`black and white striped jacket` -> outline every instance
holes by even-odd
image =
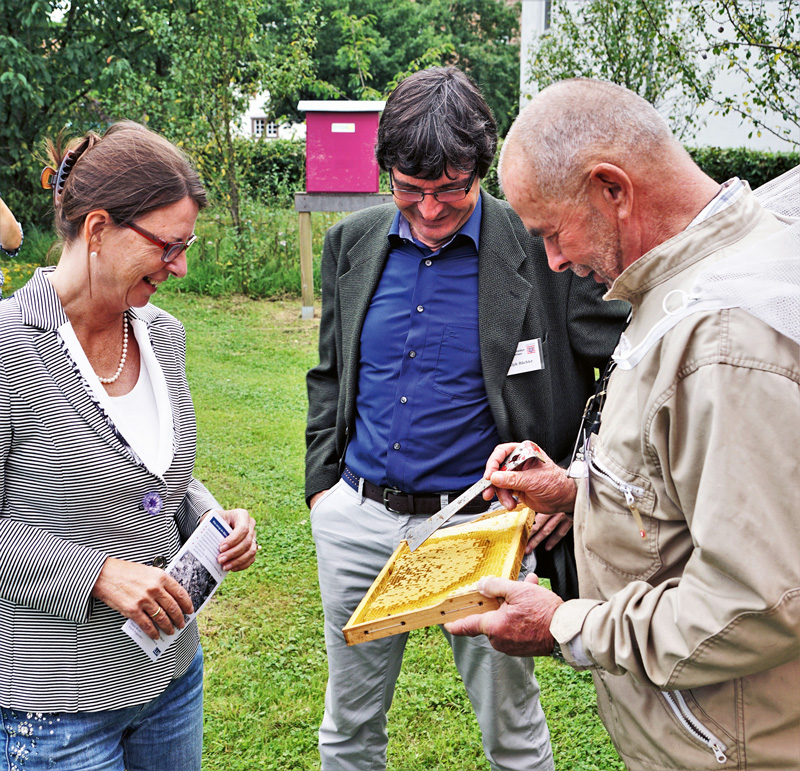
[[[107,556],[149,564],[156,556],[172,557],[196,526],[204,511],[219,506],[209,492],[192,477],[196,440],[195,415],[185,375],[185,332],[179,321],[151,304],[129,312],[146,324],[154,352],[163,371],[171,403],[174,430],[173,459],[163,476],[154,475],[143,465],[96,402],[55,331],[68,320],[43,268],[38,270],[28,284],[0,303],[0,706],[31,711],[98,711],[145,703],[160,694],[173,678],[186,671],[200,640],[195,623],[188,626],[177,642],[154,664],[121,629],[124,617],[89,595]],[[162,511],[153,517],[142,505],[145,494],[156,491],[165,502]]]

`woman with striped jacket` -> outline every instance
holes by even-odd
[[[194,169],[173,145],[136,123],[113,125],[101,138],[91,133],[66,150],[50,144],[53,168],[44,170],[43,185],[53,188],[56,226],[64,246],[57,267],[39,269],[28,283],[0,305],[0,771],[57,768],[62,771],[198,771],[202,745],[202,656],[196,624],[183,619],[193,608],[187,591],[162,570],[208,511],[221,507],[192,475],[196,440],[195,417],[185,374],[185,334],[179,321],[148,303],[162,281],[186,274],[186,255],[199,209],[206,205],[205,192]],[[252,518],[242,508],[221,512],[233,532],[221,543],[219,560],[226,569],[241,570],[253,563],[257,549]],[[126,617],[134,620],[151,638],[183,628],[176,642],[154,664],[121,629]]]

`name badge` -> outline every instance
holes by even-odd
[[[507,374],[509,376],[526,372],[544,369],[541,354],[541,338],[518,342],[515,354]]]

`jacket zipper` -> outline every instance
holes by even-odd
[[[726,763],[728,759],[725,753],[726,745],[722,742],[693,715],[680,691],[668,692],[662,691],[663,696],[680,722],[690,734],[708,746],[714,754],[718,763]]]
[[[623,494],[627,505],[636,523],[640,534],[643,539],[647,537],[640,512],[636,503],[635,496],[642,497],[645,493],[645,489],[627,483],[600,465],[594,456],[590,456],[590,466],[597,474],[605,479]]]

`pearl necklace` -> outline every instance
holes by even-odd
[[[123,313],[123,344],[121,358],[117,369],[114,375],[109,378],[97,377],[102,384],[111,384],[117,381],[120,376],[126,362],[128,343],[128,323],[126,315]]]

